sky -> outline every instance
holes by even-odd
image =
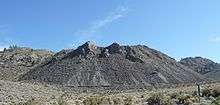
[[[11,45],[15,45],[35,48],[38,49],[48,49],[54,51],[59,51],[66,48],[75,48],[87,41],[92,41],[100,46],[107,46],[114,42],[124,45],[136,45],[138,44],[145,45],[158,50],[178,60],[185,57],[190,57],[201,56],[215,61],[216,62],[220,62],[220,8],[220,0],[0,0],[0,50]]]

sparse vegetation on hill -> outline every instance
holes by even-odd
[[[166,96],[165,94],[161,93],[157,93],[155,94],[151,95],[153,96],[149,96],[151,97],[147,99],[148,105],[173,105],[174,103],[172,101],[170,96]]]
[[[43,50],[35,50],[30,48],[20,47],[19,47],[15,45],[14,46],[10,46],[10,48],[0,52],[0,79],[7,80],[16,81],[20,75],[21,75],[27,72],[31,69],[39,64],[40,64],[45,61],[45,60],[53,55],[53,53],[49,51]]]
[[[146,90],[137,91],[135,90],[131,91],[117,92],[102,91],[98,92],[91,92],[81,93],[63,88],[63,89],[48,85],[46,86],[38,84],[39,85],[35,85],[27,83],[14,82],[4,81],[0,81],[0,105],[219,105],[219,95],[217,96],[214,91],[215,90],[220,88],[220,84],[215,84],[205,85],[201,86],[206,89],[210,89],[214,93],[215,97],[209,96],[204,96],[199,98],[199,97],[193,93],[197,90],[196,86],[180,87],[175,88],[151,90],[152,91]]]

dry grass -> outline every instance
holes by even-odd
[[[52,89],[51,90],[49,85],[47,87],[35,85],[19,83],[14,83],[10,82],[5,84],[0,82],[1,86],[0,85],[0,100],[2,100],[0,103],[3,102],[7,105],[63,105],[144,105],[142,104],[154,105],[159,103],[162,105],[172,105],[176,103],[180,103],[184,105],[191,105],[194,103],[199,103],[199,97],[196,94],[196,86],[189,86],[173,88],[156,89],[152,90],[132,91],[131,90],[123,92],[103,92],[95,93],[97,92],[85,93],[73,93],[73,91],[66,91],[64,92]],[[202,86],[202,92],[204,97],[200,98],[202,100],[201,103],[208,104],[216,105],[220,105],[215,103],[220,102],[220,98],[216,98],[219,96],[220,92],[220,84],[208,84],[210,85],[206,85]],[[26,95],[24,99],[20,98],[15,98],[13,97],[19,96],[23,97],[21,96]],[[12,98],[1,98],[2,97],[9,96],[10,94]],[[16,88],[10,88],[10,86],[16,86]],[[4,95],[1,94],[3,93]],[[212,97],[214,98],[209,98]]]

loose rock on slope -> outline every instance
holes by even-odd
[[[119,86],[130,87],[139,87],[156,85],[161,84],[168,84],[191,83],[197,81],[203,80],[203,77],[199,74],[177,62],[173,59],[166,55],[156,50],[147,47],[142,45],[132,46],[120,46],[119,44],[115,43],[107,47],[99,47],[89,41],[75,50],[70,50],[66,53],[59,53],[54,56],[52,60],[31,70],[20,78],[20,80],[32,81],[36,82],[44,82],[52,84],[57,84],[66,86],[81,87],[83,86],[88,87],[94,86],[97,87],[115,87]],[[63,54],[60,57],[59,54]]]
[[[208,78],[213,80],[217,80],[220,81],[220,76],[219,78],[220,72],[220,64],[212,61],[208,59],[200,57],[189,57],[187,58],[181,59],[180,63],[192,69]]]

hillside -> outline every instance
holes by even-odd
[[[218,80],[219,82],[220,78],[219,76],[220,74],[220,64],[217,63],[205,58],[199,57],[187,57],[189,58],[185,58],[180,61],[180,63],[192,69],[208,78],[212,79],[213,80]]]
[[[52,52],[44,50],[35,50],[30,48],[20,47],[15,47],[13,48],[5,49],[4,51],[0,51],[0,79],[6,80],[10,80],[15,81],[17,80],[19,76],[27,72],[32,68],[41,63],[45,61],[46,59],[47,58],[52,56],[53,54]]]
[[[202,73],[200,74],[205,74],[213,71],[220,70],[220,64],[214,62],[209,59],[204,58],[200,57],[193,57],[195,58],[191,57],[189,57],[187,58],[181,59],[180,62],[182,64],[189,67],[190,68],[196,71],[197,72]]]
[[[125,87],[132,87],[155,86],[161,84],[171,84],[190,83],[203,80],[203,77],[199,74],[177,62],[172,58],[158,51],[142,45],[130,46],[120,46],[119,44],[115,43],[107,47],[99,47],[89,41],[81,46],[74,50],[64,50],[54,55],[50,61],[46,62],[39,66],[34,68],[27,73],[20,77],[20,80],[39,82],[45,82],[51,84],[57,84],[66,86],[77,87],[112,87],[122,86]]]
[[[204,76],[211,79],[215,81],[220,81],[220,76],[219,78],[220,74],[220,70],[216,71],[213,71],[206,74]]]

